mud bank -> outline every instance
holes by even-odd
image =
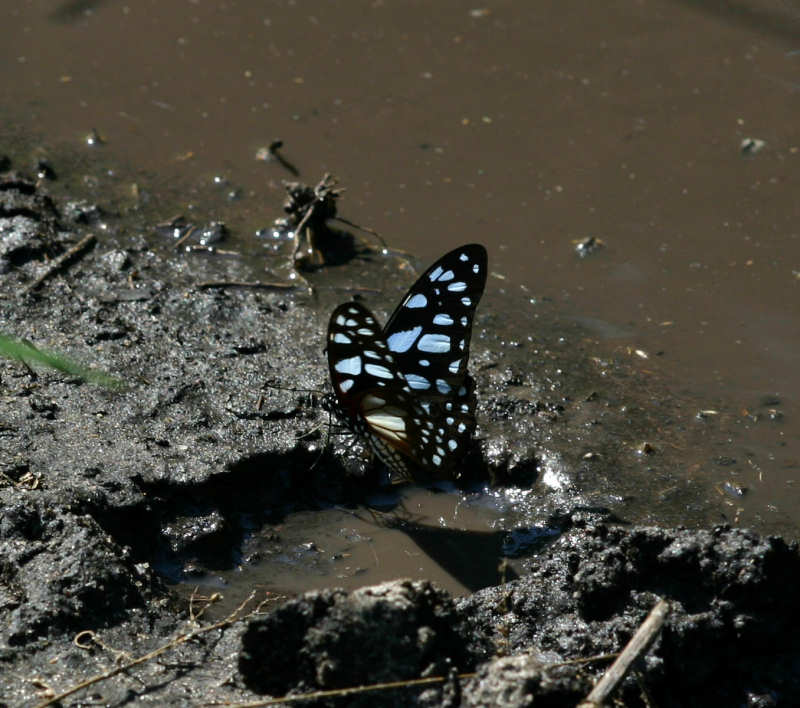
[[[73,375],[4,360],[0,364],[0,667],[5,705],[36,705],[100,674],[104,677],[64,700],[115,705],[139,700],[164,705],[255,700],[259,697],[437,676],[445,682],[324,700],[351,705],[527,705],[536,698],[550,705],[575,705],[607,666],[607,660],[564,665],[570,660],[619,651],[658,598],[668,599],[672,609],[663,633],[617,694],[635,706],[645,691],[657,705],[789,704],[798,700],[794,597],[799,558],[794,545],[735,529],[662,530],[629,522],[708,524],[725,518],[726,508],[682,478],[664,450],[689,446],[698,429],[657,384],[628,366],[596,356],[585,334],[541,303],[534,307],[496,289],[476,319],[471,366],[480,399],[478,436],[462,484],[541,490],[527,518],[550,541],[519,552],[525,572],[519,579],[458,600],[425,581],[402,581],[348,593],[329,589],[292,599],[260,591],[240,611],[208,620],[202,597],[179,603],[169,587],[208,568],[235,568],[258,560],[242,556],[245,539],[263,532],[281,549],[280,523],[291,511],[363,506],[380,486],[380,477],[349,441],[336,440],[326,449],[324,432],[303,436],[324,417],[313,396],[274,388],[324,388],[322,344],[329,311],[357,288],[378,310],[391,307],[412,278],[408,260],[357,247],[348,266],[320,271],[308,287],[296,281],[247,286],[240,260],[175,249],[152,224],[112,219],[94,204],[52,201],[31,179],[9,172],[0,181],[0,311],[1,330],[105,370],[126,382],[123,390],[96,387]]]

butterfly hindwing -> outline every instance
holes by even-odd
[[[413,468],[421,468],[438,476],[452,472],[462,459],[475,426],[475,399],[472,381],[466,372],[473,315],[486,283],[487,255],[483,246],[472,244],[453,250],[434,263],[413,285],[382,330],[372,314],[357,302],[344,303],[334,310],[329,323],[327,347],[331,379],[337,402],[337,412],[354,432],[365,437],[374,451],[395,474],[406,479],[413,478]]]
[[[423,435],[421,428],[427,427],[423,421],[424,413],[415,400],[384,340],[382,331],[371,313],[356,301],[340,305],[334,311],[329,322],[327,347],[331,379],[337,402],[337,412],[354,432],[366,438],[372,448],[394,473],[409,479],[408,465],[415,459],[414,445],[430,436],[431,424]]]
[[[327,347],[331,379],[339,401],[347,407],[352,407],[364,392],[377,387],[384,387],[391,383],[395,386],[403,383],[402,376],[398,375],[397,364],[384,339],[382,330],[372,314],[358,302],[349,302],[338,306],[332,314],[329,322]]]

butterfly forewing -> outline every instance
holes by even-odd
[[[387,343],[411,389],[425,396],[448,398],[458,394],[466,373],[473,316],[485,286],[487,273],[487,252],[480,244],[470,244],[451,251],[429,267],[411,288],[392,315],[384,330]]]
[[[353,431],[366,437],[372,448],[394,473],[404,478],[412,478],[415,466],[436,474],[451,473],[462,459],[475,426],[475,400],[472,382],[466,371],[473,315],[486,283],[487,255],[483,246],[474,244],[460,247],[442,257],[423,274],[405,296],[382,331],[371,312],[354,301],[337,307],[331,317],[328,333],[328,360],[339,414]]]

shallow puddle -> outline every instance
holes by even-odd
[[[205,597],[219,591],[224,598],[214,612],[226,612],[236,606],[253,589],[285,597],[309,590],[335,587],[349,590],[395,578],[432,579],[457,597],[516,577],[524,558],[556,537],[559,530],[548,527],[535,490],[493,490],[486,488],[466,493],[445,485],[432,489],[410,487],[372,499],[370,508],[351,509],[337,508],[289,513],[281,524],[262,528],[247,539],[242,548],[242,563],[235,570],[187,578],[179,592],[187,597],[196,590]]]

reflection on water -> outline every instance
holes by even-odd
[[[208,594],[217,590],[226,596],[220,611],[233,607],[255,587],[281,595],[291,595],[309,590],[336,587],[349,590],[395,578],[431,579],[457,596],[516,578],[520,560],[537,551],[559,534],[559,528],[548,525],[549,512],[543,510],[533,491],[520,489],[484,490],[466,493],[444,485],[436,489],[410,488],[394,499],[393,511],[333,508],[288,514],[281,524],[260,529],[245,542],[242,564],[234,571],[187,579],[184,592],[188,593],[198,586]],[[388,494],[379,500],[381,508],[387,509]]]

